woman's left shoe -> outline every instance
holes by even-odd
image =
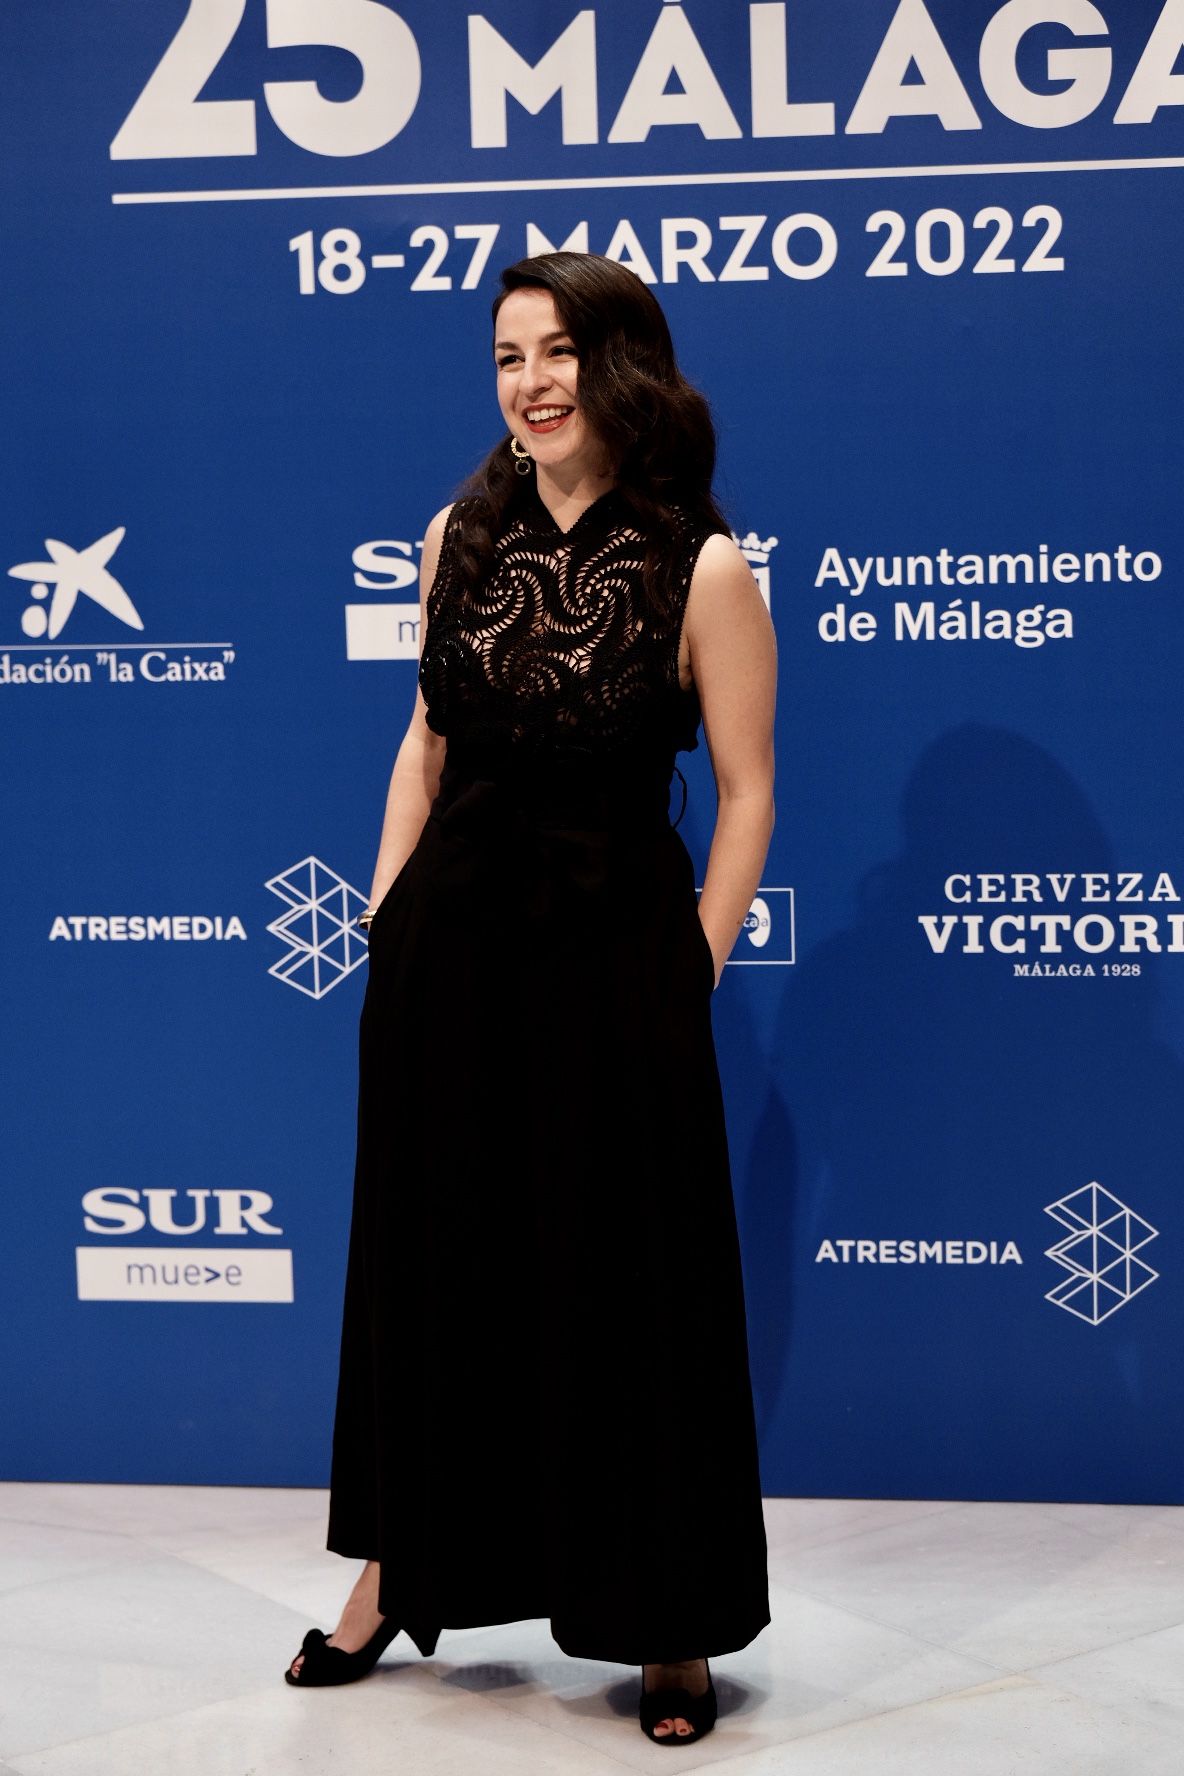
[[[718,1701],[710,1671],[707,1663],[707,1690],[696,1697],[683,1687],[656,1688],[647,1692],[643,1682],[639,1700],[639,1721],[645,1734],[657,1743],[687,1745],[700,1738],[714,1726],[717,1717]],[[684,1718],[692,1731],[683,1734],[674,1729],[659,1736],[654,1730],[660,1722],[677,1716]]]
[[[305,1634],[301,1648],[303,1659],[299,1672],[294,1674],[291,1663],[285,1671],[285,1681],[292,1686],[317,1687],[342,1684],[359,1680],[372,1670],[381,1654],[400,1631],[399,1624],[385,1617],[370,1640],[354,1653],[331,1645],[321,1628],[310,1628]]]

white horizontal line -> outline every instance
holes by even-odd
[[[287,200],[319,198],[444,195],[690,186],[795,183],[998,174],[1002,175],[1184,168],[1184,157],[1091,160],[753,171],[634,175],[576,178],[474,181],[451,183],[377,184],[112,193],[113,204],[148,204]]]
[[[50,650],[103,652],[140,649],[154,649],[160,651],[181,648],[232,648],[235,644],[228,642],[215,642],[193,641],[169,643],[156,641],[135,644],[131,643],[119,644],[106,643],[86,644],[53,640],[40,643],[18,644],[0,643],[0,652],[33,651],[44,652]]]

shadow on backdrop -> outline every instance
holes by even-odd
[[[1177,1202],[1184,1066],[1155,1030],[1158,970],[1180,965],[1176,956],[1084,954],[1065,935],[1063,956],[1042,956],[1031,932],[1026,955],[964,954],[961,927],[937,955],[918,921],[921,914],[1025,912],[1023,903],[958,907],[943,892],[951,872],[1036,873],[1046,897],[1027,911],[1159,913],[1163,943],[1172,902],[1082,902],[1078,881],[1062,907],[1043,878],[1049,873],[1146,868],[1149,892],[1159,860],[1116,858],[1086,794],[1053,756],[1019,734],[969,722],[940,736],[921,752],[903,794],[901,855],[869,871],[857,888],[855,920],[806,955],[784,996],[777,1050],[789,1121],[771,1113],[750,1175],[765,1180],[769,1199],[749,1211],[769,1236],[752,1265],[750,1295],[764,1432],[773,1447],[794,1452],[775,1489],[816,1496],[1007,1498],[1176,1498],[1180,1484],[1155,1413],[1180,1406],[1159,1351],[1179,1344],[1178,1292],[1153,1284],[1095,1325],[1045,1299],[1068,1273],[1044,1253],[1068,1231],[1045,1208],[1095,1180],[1158,1229]],[[842,1238],[1015,1240],[1022,1264],[816,1263],[821,1242]],[[1093,978],[1017,978],[1015,961],[1093,962]],[[1159,1272],[1165,1242],[1155,1239],[1139,1256]],[[1136,977],[1106,976],[1104,965],[1138,961]],[[1113,1431],[1099,1459],[1099,1425]]]

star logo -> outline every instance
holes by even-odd
[[[53,640],[61,633],[81,593],[128,626],[141,631],[145,626],[129,595],[105,566],[126,534],[122,525],[80,551],[54,539],[44,539],[50,561],[22,563],[8,568],[9,576],[32,582],[31,595],[38,602],[47,599],[51,585],[54,589],[48,608],[41,602],[26,607],[21,618],[22,631],[31,638]]]

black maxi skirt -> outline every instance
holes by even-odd
[[[448,762],[420,838],[379,906],[370,929],[368,982],[361,1016],[357,1153],[332,1450],[328,1550],[381,1563],[379,1607],[430,1653],[440,1630],[546,1617],[557,1645],[571,1656],[635,1665],[710,1657],[744,1647],[771,1619],[741,1265],[712,1022],[713,958],[698,917],[692,860],[667,811],[670,774],[532,776]]]

